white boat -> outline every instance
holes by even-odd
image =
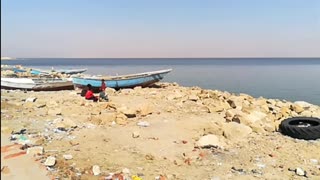
[[[1,89],[19,89],[23,90],[44,91],[50,91],[65,90],[69,90],[74,89],[74,87],[71,79],[63,79],[57,78],[59,79],[53,78],[2,78],[1,76]]]

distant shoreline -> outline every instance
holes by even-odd
[[[1,60],[15,60],[17,58],[7,57],[1,57]]]

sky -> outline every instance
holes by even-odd
[[[159,58],[172,57],[301,57],[320,57],[320,0],[56,0],[52,1],[36,0],[1,0],[1,56],[7,56],[19,58],[39,58],[43,57],[52,58],[144,58],[155,57]]]

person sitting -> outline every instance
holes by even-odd
[[[97,100],[99,99],[95,96],[94,95],[92,90],[92,86],[93,85],[89,84],[87,85],[88,89],[85,96],[85,99],[89,100],[93,100],[95,102],[99,101]]]
[[[104,79],[102,79],[101,82],[100,92],[99,95],[99,99],[104,101],[108,101],[109,100],[107,94],[105,93],[106,85]]]
[[[88,90],[86,89],[88,88],[84,88],[85,89],[82,89],[80,94],[82,97],[86,97],[85,96]]]

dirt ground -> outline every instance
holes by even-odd
[[[251,130],[244,136],[237,138],[237,131],[232,137],[226,136],[226,124],[230,123],[226,114],[228,110],[238,108],[226,107],[221,110],[211,111],[208,103],[212,98],[213,107],[218,108],[225,102],[233,96],[237,98],[245,95],[235,95],[225,92],[209,92],[196,88],[181,87],[176,85],[163,83],[154,88],[139,88],[116,91],[108,88],[109,102],[92,102],[84,100],[76,90],[52,92],[45,92],[1,91],[1,146],[17,143],[44,147],[44,154],[32,156],[26,155],[6,159],[2,158],[19,150],[2,152],[1,167],[7,166],[11,172],[1,172],[1,177],[8,179],[20,176],[25,172],[33,179],[57,178],[62,179],[105,179],[117,173],[126,178],[135,180],[139,177],[146,180],[161,179],[211,180],[236,179],[320,179],[320,140],[309,141],[293,139],[278,132],[276,127],[284,118],[296,113],[291,110],[285,115],[280,106],[282,117],[274,113],[273,117],[279,117],[271,122],[272,128],[266,128],[266,124],[261,124],[260,130],[254,130],[253,126],[249,126]],[[198,139],[211,133],[220,139],[221,145],[201,148],[197,146]],[[246,99],[252,107],[260,110],[263,105],[253,105],[260,100],[252,97]],[[56,160],[54,166],[45,167],[45,160],[50,156],[54,156]],[[17,140],[9,141],[12,131],[16,132],[26,128],[26,133],[15,133]],[[99,175],[94,175],[92,168],[95,164],[100,167]],[[314,115],[318,118],[319,106],[312,106]],[[281,106],[292,107],[292,103],[283,101]],[[72,159],[65,159],[62,155],[72,155]],[[303,174],[297,173],[297,168],[302,168]],[[265,114],[271,117],[272,114],[266,111]],[[243,112],[245,108],[243,103],[241,107]],[[143,121],[146,127],[139,125]],[[38,168],[43,170],[34,172]],[[308,113],[299,111],[299,114]]]

